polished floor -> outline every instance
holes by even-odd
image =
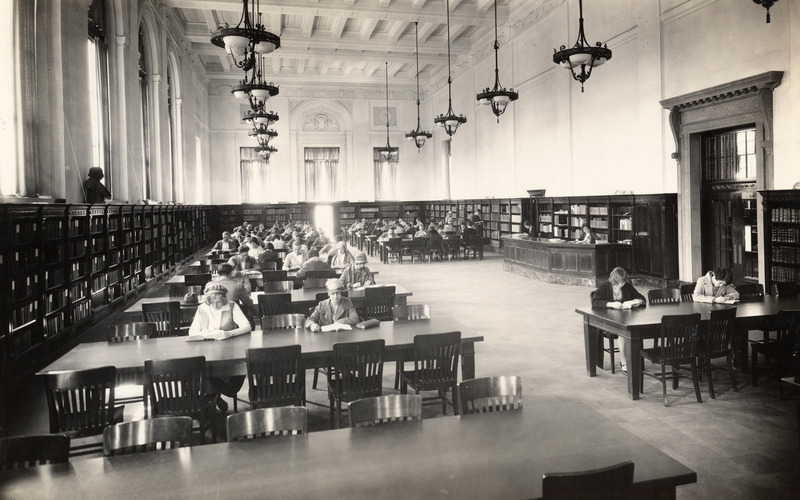
[[[779,400],[777,381],[764,382],[753,388],[749,375],[739,375],[739,392],[734,392],[724,372],[715,375],[716,399],[711,399],[705,385],[701,386],[703,403],[697,403],[690,383],[669,392],[670,408],[663,405],[659,383],[645,378],[645,393],[638,402],[629,399],[623,374],[600,370],[594,379],[585,375],[582,321],[573,309],[588,305],[588,288],[546,284],[503,271],[501,256],[487,252],[485,260],[424,263],[381,264],[371,257],[369,267],[378,272],[378,283],[400,283],[414,293],[408,302],[429,304],[432,314],[453,316],[484,336],[486,341],[476,344],[477,377],[508,374],[523,376],[524,405],[528,406],[548,397],[581,401],[697,472],[698,484],[678,487],[677,497],[683,499],[745,499],[800,498],[800,464],[795,402]],[[45,402],[39,381],[31,380],[26,390],[10,396],[9,434],[48,432]],[[309,405],[311,431],[327,429],[327,408]],[[102,326],[121,319],[117,312],[86,333],[86,339],[103,339]],[[326,403],[325,390],[309,390],[309,400]],[[434,406],[425,409],[425,418],[441,418],[441,409]],[[137,418],[137,408],[126,409],[126,419]],[[387,371],[385,387],[391,387],[392,369]],[[239,395],[246,400],[246,387]]]

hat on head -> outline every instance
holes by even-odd
[[[212,282],[208,282],[205,286],[204,290],[204,294],[213,293],[218,293],[227,294],[228,291],[226,287],[218,283]]]
[[[339,291],[337,292],[342,292],[346,289],[343,283],[340,279],[335,278],[331,278],[326,281],[326,288],[329,293]]]
[[[363,252],[359,252],[355,257],[355,263],[362,263],[366,264],[368,262],[366,254]]]

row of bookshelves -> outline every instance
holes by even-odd
[[[767,281],[765,285],[766,290],[774,291],[774,284],[780,282],[800,283],[800,190],[774,190],[772,191],[760,191],[764,213],[765,228],[764,241],[766,247],[764,259]]]

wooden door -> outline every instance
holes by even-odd
[[[744,278],[744,207],[741,190],[733,192],[709,192],[704,197],[702,227],[703,271],[725,268],[733,269],[733,283],[741,283]]]

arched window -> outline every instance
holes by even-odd
[[[103,168],[105,175],[104,182],[112,193],[113,172],[110,164],[109,105],[108,53],[105,35],[105,9],[103,0],[94,0],[89,8],[88,19],[88,43],[87,47],[89,103],[91,127],[91,139],[92,161],[91,166]]]
[[[141,103],[142,135],[141,134],[143,159],[141,182],[142,196],[146,199],[151,199],[151,151],[150,138],[149,87],[147,81],[147,70],[145,52],[146,48],[145,43],[144,29],[140,25],[139,32],[138,50],[139,52],[139,80]]]

